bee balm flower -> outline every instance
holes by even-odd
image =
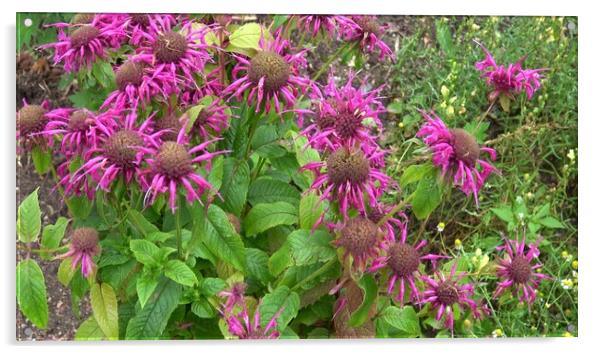
[[[387,27],[379,24],[376,16],[351,16],[351,18],[355,24],[346,26],[342,37],[347,41],[357,41],[361,49],[365,52],[370,53],[378,49],[379,53],[379,60],[383,60],[385,57],[389,57],[393,61],[395,61],[395,57],[389,47],[381,38],[383,33]]]
[[[64,254],[56,257],[60,259],[72,257],[72,269],[74,269],[81,263],[81,272],[84,277],[88,277],[93,271],[95,266],[93,261],[93,257],[101,253],[99,242],[98,232],[92,228],[85,227],[76,229],[71,233],[71,242],[69,246],[69,251]]]
[[[377,256],[380,249],[380,242],[382,238],[382,233],[375,223],[364,217],[360,216],[347,220],[340,228],[340,237],[333,241],[334,246],[345,248],[345,256],[351,256],[355,266],[361,270],[365,269],[366,264],[369,259]]]

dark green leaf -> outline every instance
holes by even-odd
[[[319,262],[326,262],[336,256],[336,250],[331,246],[332,236],[327,232],[319,230],[313,232],[306,230],[297,230],[288,235],[288,242],[290,246],[295,263],[297,266],[311,264]]]
[[[195,285],[198,281],[193,271],[183,262],[179,260],[171,260],[166,263],[164,270],[165,272],[165,276],[169,278],[182,285],[191,287]]]
[[[224,209],[225,210],[234,214],[240,216],[247,199],[250,180],[250,172],[248,164],[244,161],[231,158],[224,159],[224,179],[220,190],[220,194],[223,198],[223,202],[220,202]]]
[[[33,192],[26,197],[21,203],[18,209],[17,224],[17,233],[21,242],[28,243],[36,241],[39,235],[41,228],[41,213],[38,200],[38,187]]]
[[[252,205],[263,203],[286,202],[293,205],[298,205],[299,203],[300,193],[298,189],[291,185],[282,181],[267,177],[263,177],[254,181],[249,188],[248,199]]]
[[[263,203],[255,205],[249,212],[245,218],[244,223],[245,231],[247,235],[255,235],[262,232],[279,225],[290,225],[294,224],[298,221],[297,208],[291,204],[283,202],[277,202],[275,203]]]
[[[412,306],[405,306],[401,309],[395,306],[391,306],[382,311],[380,316],[384,321],[393,327],[402,331],[408,337],[421,337],[421,331],[419,321],[417,315]]]
[[[58,248],[64,236],[66,228],[69,222],[69,220],[63,217],[59,217],[54,225],[49,225],[45,226],[42,233],[41,244],[44,249],[54,249]],[[50,259],[52,253],[48,252],[41,252],[40,254],[41,258],[46,259]]]
[[[285,286],[278,286],[272,293],[265,295],[259,308],[261,316],[261,323],[264,328],[268,323],[276,314],[280,313],[277,322],[277,327],[279,331],[284,330],[290,321],[296,316],[300,306],[300,300],[298,295]]]
[[[22,313],[35,325],[39,328],[46,329],[48,322],[48,309],[46,288],[44,276],[41,269],[35,261],[31,259],[27,259],[18,263],[16,271],[17,290],[16,288],[17,302]]]

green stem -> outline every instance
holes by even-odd
[[[181,208],[177,207],[175,213],[176,234],[176,238],[177,250],[179,258],[183,259],[184,257],[182,243],[182,233],[181,226],[180,213],[180,209]]]

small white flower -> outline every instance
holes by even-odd
[[[518,214],[518,218],[521,220],[523,220],[525,215],[524,214],[523,212],[519,212]]]

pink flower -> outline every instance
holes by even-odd
[[[421,296],[422,298],[418,303],[423,304],[430,303],[436,312],[436,320],[440,320],[444,319],[445,325],[453,335],[454,327],[454,305],[457,305],[460,310],[470,309],[474,318],[479,318],[488,313],[487,307],[478,305],[471,297],[474,295],[474,288],[472,284],[468,283],[462,283],[462,279],[466,276],[463,272],[456,275],[457,263],[453,264],[448,278],[439,271],[434,272],[437,278],[433,279],[427,276],[420,276],[427,287]]]
[[[299,74],[299,70],[307,65],[304,56],[307,49],[302,50],[294,54],[290,54],[290,44],[288,40],[281,38],[281,32],[277,31],[273,40],[266,40],[262,35],[259,42],[260,49],[253,57],[248,59],[235,55],[237,63],[232,71],[233,81],[224,91],[224,95],[231,95],[240,99],[248,89],[248,106],[256,106],[255,112],[260,112],[263,104],[265,113],[271,112],[272,104],[277,113],[282,113],[281,102],[288,108],[292,108],[301,93],[305,93],[308,88],[314,84],[307,78]]]
[[[111,110],[99,115],[96,120],[96,124],[98,133],[96,137],[97,143],[91,148],[86,150],[83,155],[83,165],[72,174],[65,177],[60,182],[65,188],[65,193],[69,194],[73,187],[88,177],[92,178],[103,190],[108,191],[111,184],[119,177],[123,177],[125,183],[131,183],[135,177],[140,175],[142,158],[144,154],[139,148],[149,145],[157,145],[160,133],[151,134],[151,117],[144,121],[139,127],[136,123],[136,113],[132,112],[123,117],[123,111]]]
[[[372,91],[366,90],[364,81],[357,87],[353,87],[354,74],[349,72],[347,83],[341,87],[337,87],[334,76],[331,75],[322,95],[319,95],[316,101],[317,113],[314,121],[303,130],[302,134],[308,137],[309,144],[314,148],[320,150],[328,149],[332,151],[341,146],[350,147],[360,145],[377,145],[376,139],[372,134],[374,128],[381,129],[382,124],[378,116],[386,110],[377,98],[380,88]]]
[[[352,28],[357,26],[348,16],[328,15],[300,15],[298,16],[294,16],[297,20],[297,27],[312,35],[313,37],[317,37],[321,34],[325,37],[336,38],[339,27],[343,27]]]
[[[366,197],[369,205],[373,206],[377,204],[377,200],[391,182],[389,177],[374,167],[373,163],[380,158],[379,152],[374,152],[367,156],[361,149],[350,149],[342,147],[326,155],[326,161],[311,162],[301,167],[301,171],[313,171],[315,179],[310,188],[322,193],[320,200],[327,200],[338,203],[341,215],[346,219],[348,210],[350,206],[366,215]]]
[[[399,283],[399,291],[397,299],[403,306],[406,284],[410,290],[410,300],[415,301],[419,300],[420,296],[416,283],[419,279],[420,272],[419,267],[422,261],[430,261],[435,268],[437,260],[449,257],[432,254],[421,255],[420,250],[427,245],[427,241],[423,240],[414,246],[406,243],[407,235],[406,224],[404,223],[398,241],[394,238],[386,237],[382,247],[383,255],[374,259],[371,265],[368,269],[369,272],[375,272],[386,267],[388,275],[388,282],[387,293],[392,294]]]
[[[489,100],[492,102],[501,95],[505,95],[509,98],[513,98],[514,93],[526,92],[528,99],[531,99],[535,91],[539,89],[541,85],[540,80],[542,77],[540,73],[548,69],[522,69],[522,65],[526,58],[526,55],[520,59],[515,63],[508,64],[506,68],[504,65],[498,65],[489,51],[481,44],[477,42],[484,52],[486,56],[484,60],[475,63],[475,68],[483,73],[481,76],[485,78],[488,85],[493,87],[494,91],[490,93]]]
[[[381,26],[377,20],[377,16],[350,16],[354,23],[353,25],[346,24],[343,33],[343,38],[347,41],[354,42],[358,42],[360,47],[364,52],[371,53],[377,49],[379,52],[379,60],[383,60],[386,56],[393,61],[395,61],[395,56],[389,47],[381,38],[388,26]]]
[[[147,154],[145,160],[148,166],[140,172],[141,183],[146,191],[145,204],[152,204],[158,195],[164,193],[169,193],[169,205],[174,214],[177,207],[177,190],[180,185],[185,189],[187,202],[191,203],[197,200],[202,203],[201,196],[205,191],[213,189],[209,182],[195,171],[195,165],[204,162],[208,163],[207,169],[210,169],[211,159],[217,155],[224,153],[226,151],[214,152],[208,152],[206,148],[217,140],[209,140],[191,148],[187,147],[188,141],[185,124],[181,129],[175,141],[166,141],[159,145],[145,147],[139,146],[139,151]]]
[[[216,97],[206,96],[201,101],[202,107],[194,121],[192,128],[192,131],[198,132],[199,136],[203,139],[207,139],[212,136],[219,136],[229,127],[229,118],[231,114],[229,107],[222,104],[220,99]],[[188,119],[193,119],[193,117],[188,117]]]
[[[506,289],[511,288],[514,295],[518,295],[518,301],[521,302],[525,301],[531,304],[536,300],[536,291],[542,279],[550,279],[550,276],[537,272],[543,265],[539,263],[532,265],[532,261],[539,256],[539,251],[537,243],[528,245],[528,250],[525,249],[525,241],[511,240],[505,239],[505,245],[497,247],[496,250],[505,250],[505,257],[499,260],[497,266],[497,275],[501,279],[494,293],[494,297],[500,296]]]
[[[72,263],[71,265],[72,269],[76,269],[79,264],[81,264],[81,271],[83,276],[87,278],[94,271],[95,265],[93,261],[93,257],[101,253],[101,249],[99,242],[98,232],[92,228],[85,227],[76,229],[71,232],[71,241],[68,252],[67,252],[55,258],[62,259],[72,257]]]
[[[217,295],[227,298],[225,303],[219,311],[228,327],[228,331],[239,339],[274,339],[279,338],[280,334],[277,328],[277,321],[284,308],[278,310],[266,325],[262,327],[260,311],[261,301],[256,308],[254,314],[251,314],[245,300],[244,293],[245,288],[244,284],[235,284],[231,290],[222,292]]]
[[[362,216],[357,216],[341,223],[336,226],[338,238],[332,242],[334,246],[344,248],[344,258],[351,257],[355,268],[361,271],[365,270],[369,260],[377,257],[382,248],[383,233],[374,222],[369,219]],[[330,291],[331,294],[336,293],[345,282],[341,282],[339,285]]]
[[[52,143],[52,137],[48,137],[45,141],[42,135],[46,126],[49,121],[49,112],[50,104],[48,100],[44,100],[41,105],[35,105],[29,104],[24,98],[23,102],[23,106],[16,114],[17,127],[16,138],[20,145],[30,148],[33,146],[38,146],[42,147],[46,145],[51,147]]]
[[[91,22],[86,24],[79,24],[57,23],[50,26],[58,27],[58,42],[47,44],[40,47],[42,49],[55,48],[54,60],[54,64],[63,63],[65,71],[70,72],[78,71],[82,67],[90,68],[97,59],[107,59],[107,49],[115,48],[119,48],[121,44],[121,40],[124,36],[123,30],[111,24],[107,23],[101,22],[101,17],[95,16]]]
[[[441,169],[444,176],[453,176],[453,183],[461,188],[462,191],[467,195],[473,194],[475,201],[478,207],[478,192],[490,174],[493,172],[499,173],[495,167],[481,158],[483,152],[489,155],[492,161],[496,159],[496,153],[494,149],[486,147],[480,147],[475,138],[469,133],[462,129],[448,129],[442,120],[432,112],[434,118],[424,111],[420,112],[427,121],[416,134],[417,137],[422,137],[423,141],[429,146],[433,154],[433,164]]]
[[[116,25],[123,29],[129,39],[129,43],[134,46],[140,45],[145,39],[145,34],[157,35],[158,26],[151,26],[151,21],[161,24],[163,28],[176,25],[177,21],[175,16],[167,14],[128,13],[130,14],[106,14],[102,16],[108,17],[113,20]]]
[[[48,122],[42,133],[50,138],[57,135],[61,136],[61,144],[60,151],[65,155],[69,157],[78,154],[91,147],[97,144],[96,114],[86,109],[60,108],[47,112]]]

